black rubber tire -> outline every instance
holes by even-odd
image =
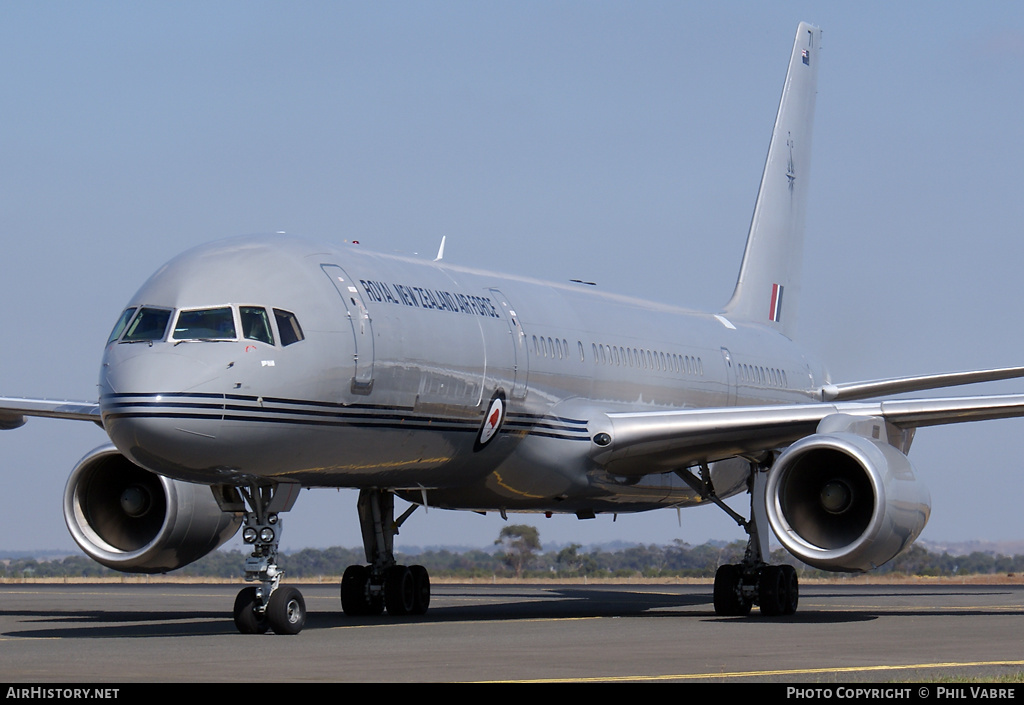
[[[411,614],[418,615],[422,615],[426,613],[429,606],[431,589],[430,584],[429,574],[426,568],[420,565],[414,565],[409,568],[410,573],[412,574],[414,586],[414,598],[413,607]]]
[[[799,582],[795,567],[785,564],[779,567],[781,568],[785,590],[784,608],[782,614],[787,615],[791,615],[796,613],[798,607],[799,595]]]
[[[404,616],[412,613],[415,602],[415,585],[413,576],[410,570],[405,566],[397,565],[386,569],[384,576],[384,601],[388,614],[394,616]]]
[[[239,632],[243,634],[265,634],[269,627],[269,623],[266,618],[257,611],[259,604],[256,587],[245,587],[237,594],[234,604],[233,612],[234,622]]]
[[[765,566],[758,574],[758,601],[762,615],[771,617],[783,615],[786,603],[786,585],[783,579],[783,573],[779,566]]]
[[[726,564],[719,567],[716,572],[713,595],[715,612],[721,616],[744,616],[750,613],[751,607],[750,602],[742,598],[739,590],[742,577],[742,567],[734,564]]]
[[[290,586],[282,586],[273,592],[267,605],[265,613],[271,629],[278,635],[294,635],[300,633],[305,624],[307,613],[303,596],[297,588]]]
[[[369,604],[367,594],[367,585],[369,578],[369,569],[362,565],[350,565],[345,570],[341,581],[340,592],[341,603],[344,614],[348,616],[360,616],[370,614]]]

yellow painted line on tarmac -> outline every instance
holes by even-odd
[[[741,678],[761,678],[771,676],[800,676],[821,674],[860,673],[923,669],[940,669],[993,666],[1024,667],[1023,661],[1012,661],[953,662],[853,667],[834,667],[727,672],[716,672],[685,674],[670,674],[651,676],[640,675],[574,678],[558,678],[480,681],[482,683],[556,683],[607,682],[644,682]]]
[[[22,637],[24,636],[12,637],[4,636],[0,638],[0,642],[15,641],[25,641],[30,639],[35,640],[60,640],[65,637],[52,636],[54,637]]]
[[[889,614],[895,612],[921,612],[946,611],[950,612],[983,610],[1002,611],[1019,611],[1024,610],[1024,604],[989,604],[954,606],[950,605],[902,605],[898,606],[890,605],[848,605],[840,607],[824,603],[818,604],[801,602],[800,609],[814,608],[829,612],[861,612],[865,611]]]

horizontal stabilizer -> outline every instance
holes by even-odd
[[[827,385],[821,389],[821,401],[849,401],[956,386],[1024,377],[1024,367],[1009,367],[983,370],[886,379],[869,381]]]

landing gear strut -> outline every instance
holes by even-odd
[[[414,505],[396,521],[394,514],[394,495],[388,491],[373,489],[362,489],[359,494],[357,505],[366,559],[369,565],[352,565],[346,569],[341,582],[341,602],[344,613],[349,616],[378,615],[385,611],[391,616],[420,615],[426,613],[430,600],[430,584],[428,572],[423,566],[415,565],[407,567],[397,564],[393,551],[393,540],[400,526],[418,506]]]
[[[749,614],[754,604],[759,606],[761,614],[765,616],[791,615],[796,612],[799,598],[799,584],[795,569],[789,565],[769,565],[765,560],[769,555],[767,514],[765,508],[765,485],[769,466],[751,461],[749,488],[751,499],[751,519],[746,520],[726,505],[715,495],[707,465],[701,464],[701,477],[697,478],[687,469],[676,473],[707,500],[712,501],[732,517],[748,533],[748,541],[743,561],[739,564],[721,565],[716,572],[713,595],[716,614],[723,616],[744,616]]]
[[[280,580],[283,575],[277,564],[277,554],[281,532],[281,524],[278,513],[290,510],[298,494],[299,486],[290,483],[239,489],[249,509],[245,514],[243,540],[253,549],[245,564],[245,580],[261,584],[242,589],[237,595],[234,606],[234,619],[237,629],[244,634],[263,634],[269,629],[278,634],[297,634],[302,630],[306,619],[306,607],[301,592],[293,586],[280,586]]]

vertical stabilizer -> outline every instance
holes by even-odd
[[[725,310],[725,314],[736,319],[763,323],[790,337],[794,335],[803,255],[803,238],[810,158],[811,134],[815,101],[821,29],[802,22],[798,27],[747,240],[744,256],[734,293]]]

